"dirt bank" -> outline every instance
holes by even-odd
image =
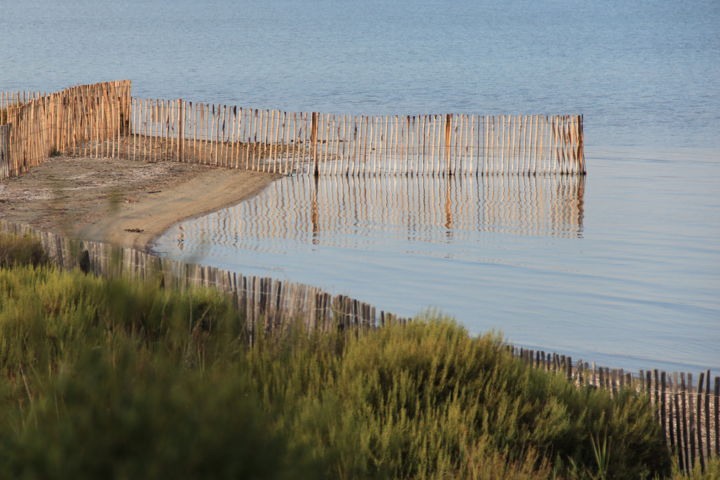
[[[37,227],[91,240],[109,241],[119,245],[144,249],[158,236],[175,223],[234,204],[259,192],[277,177],[273,175],[174,162],[144,163],[118,159],[103,159],[55,157],[20,177],[0,180],[0,218],[12,222],[29,224]]]

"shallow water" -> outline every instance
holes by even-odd
[[[707,176],[708,160],[700,155],[667,161],[626,149],[593,156],[593,173],[587,180],[581,177],[374,177],[366,178],[322,177],[316,182],[308,176],[285,177],[248,202],[175,226],[158,241],[156,250],[169,256],[193,259],[246,273],[301,281],[358,298],[402,315],[414,315],[427,306],[454,316],[474,332],[498,328],[514,343],[569,353],[578,357],[624,368],[719,369],[720,255],[717,187],[719,176]],[[657,173],[651,180],[646,177],[648,167]]]
[[[672,1],[434,1],[268,0],[260,3],[230,0],[194,1],[0,0],[0,90],[47,90],[108,79],[131,78],[136,96],[155,98],[176,98],[272,109],[372,114],[461,113],[489,114],[584,114],[589,175],[583,183],[561,178],[456,180],[410,179],[322,180],[317,186],[303,178],[282,180],[251,202],[174,229],[158,242],[158,250],[174,256],[203,254],[207,263],[310,283],[409,315],[428,305],[455,315],[473,331],[500,328],[515,342],[627,368],[720,368],[720,176],[720,4],[716,0]]]

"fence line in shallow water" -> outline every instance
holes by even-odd
[[[337,114],[287,112],[188,102],[184,100],[132,99],[132,138],[125,138],[123,151],[131,158],[149,161],[173,160],[284,174],[311,173],[318,175],[348,175],[403,174],[407,175],[566,174],[585,174],[583,115],[507,115],[489,116],[458,114],[393,116],[356,116]]]
[[[296,283],[238,274],[216,268],[174,261],[137,250],[116,247],[106,243],[74,240],[27,226],[0,221],[0,231],[37,236],[55,263],[62,268],[81,267],[88,271],[105,276],[127,275],[133,278],[162,278],[163,284],[180,287],[201,286],[216,288],[230,295],[235,305],[245,316],[250,338],[254,338],[258,328],[281,329],[299,319],[307,328],[325,331],[333,329],[373,328],[389,322],[405,323],[409,320],[376,310],[373,306],[342,295],[332,295],[318,288]],[[720,455],[720,377],[715,377],[713,382],[709,370],[701,373],[696,384],[691,373],[671,373],[655,370],[640,370],[637,375],[618,369],[611,369],[580,361],[573,362],[572,357],[509,346],[509,350],[526,363],[538,368],[558,372],[578,385],[607,390],[614,395],[627,388],[646,393],[654,405],[656,418],[663,430],[668,447],[679,460],[681,468],[686,471],[697,462],[703,465],[708,458]]]

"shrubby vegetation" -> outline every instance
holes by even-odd
[[[670,458],[646,398],[628,391],[613,399],[603,391],[576,388],[560,376],[527,367],[506,351],[497,335],[474,338],[454,322],[433,316],[405,326],[395,325],[368,332],[304,333],[300,327],[255,336],[251,346],[243,319],[221,295],[209,290],[171,291],[154,284],[97,278],[78,272],[60,272],[25,260],[6,263],[14,267],[0,269],[0,471],[10,478],[371,478],[438,479],[442,478],[593,479],[667,478],[671,473]]]
[[[48,258],[44,251],[40,242],[29,236],[19,236],[0,233],[0,268],[6,268],[23,265],[31,265],[36,266],[48,264]]]

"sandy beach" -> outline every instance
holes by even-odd
[[[258,193],[275,179],[276,175],[173,162],[144,163],[126,160],[102,158],[55,157],[19,177],[0,180],[0,218],[10,222],[21,223],[89,240],[108,241],[121,246],[147,249],[154,239],[174,224],[237,203]]]

